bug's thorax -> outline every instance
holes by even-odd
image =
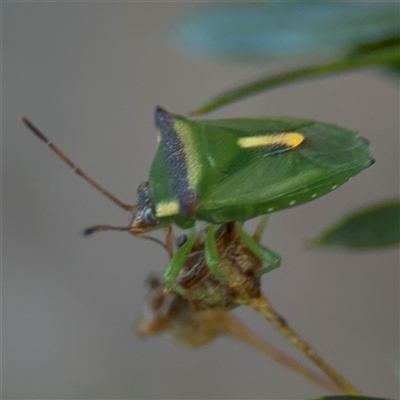
[[[157,106],[155,114],[155,122],[160,134],[160,146],[162,154],[162,168],[166,170],[174,196],[178,202],[176,202],[179,208],[178,213],[187,217],[194,215],[198,202],[196,189],[197,174],[190,167],[190,159],[194,157],[196,165],[201,165],[199,158],[200,153],[197,151],[188,151],[188,144],[193,142],[191,125],[185,120],[172,114]]]

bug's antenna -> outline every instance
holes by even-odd
[[[95,233],[103,231],[119,231],[128,232],[131,230],[131,226],[125,226],[121,227],[121,226],[99,225],[95,225],[88,228],[84,229],[83,234],[85,236],[89,236]],[[166,244],[160,240],[154,237],[146,235],[141,235],[138,237],[157,243],[166,250],[169,255],[169,250]]]
[[[95,233],[103,231],[121,231],[128,232],[131,230],[131,226],[122,226],[124,227],[119,226],[101,225],[95,225],[84,229],[83,234],[85,236],[89,236]]]
[[[73,163],[71,159],[66,156],[56,145],[49,141],[45,135],[34,125],[30,122],[27,118],[23,117],[22,120],[27,127],[41,140],[56,154],[58,158],[59,158],[73,170],[73,171],[106,197],[123,209],[130,212],[134,210],[135,206],[123,202],[116,197],[100,185],[85,173]],[[119,230],[124,230],[122,229],[116,229]]]

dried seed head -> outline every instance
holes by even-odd
[[[227,279],[223,284],[208,268],[205,261],[204,246],[204,237],[200,235],[176,281],[180,285],[186,290],[185,298],[165,287],[161,280],[153,276],[149,277],[147,283],[149,290],[146,298],[142,316],[136,328],[139,335],[145,337],[166,332],[171,334],[174,339],[193,348],[210,342],[220,335],[227,334],[230,325],[227,321],[228,311],[253,299],[259,298],[261,294],[260,285],[260,272],[263,262],[244,245],[237,232],[234,223],[226,223],[216,232],[216,239],[221,271]]]
[[[226,278],[226,283],[222,283],[210,270],[206,265],[204,251],[204,242],[197,243],[176,280],[186,291],[185,297],[196,310],[205,310],[216,309],[228,311],[252,298],[258,298],[261,293],[260,273],[263,262],[244,245],[237,232],[234,223],[226,223],[216,232],[216,240],[220,263],[219,268]]]
[[[149,292],[146,297],[142,315],[136,327],[137,333],[142,337],[146,337],[163,333],[169,333],[177,342],[192,347],[197,347],[205,345],[211,342],[218,336],[228,334],[230,327],[230,317],[226,312],[210,310],[206,311],[195,311],[187,300],[175,293],[165,290],[165,286],[158,279],[153,276],[148,279]]]
[[[149,292],[146,296],[141,318],[136,327],[137,332],[139,335],[144,337],[157,334],[166,331],[178,314],[183,314],[188,307],[188,305],[186,301],[172,292],[168,293],[164,290],[165,288],[161,280],[153,275],[148,278],[146,283],[149,288]]]

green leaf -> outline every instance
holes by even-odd
[[[376,204],[345,216],[338,222],[321,233],[318,237],[311,241],[310,245],[314,247],[331,247],[344,248],[354,250],[363,250],[383,248],[398,245],[400,242],[400,200],[393,201]]]
[[[390,47],[397,48],[397,58],[386,63],[382,63],[382,67],[387,72],[391,72],[394,77],[398,78],[400,71],[400,36],[396,35],[391,37],[387,37],[383,39],[378,41],[361,43],[351,50],[348,56],[354,56],[373,52],[377,50]]]
[[[313,400],[389,400],[389,399],[374,397],[359,396],[345,395],[341,395],[337,396],[327,396],[316,399]]]
[[[229,90],[213,98],[190,114],[194,115],[204,114],[237,101],[262,92],[271,89],[288,84],[305,80],[368,67],[381,65],[385,66],[399,64],[399,45],[395,44],[383,48],[379,48],[368,52],[359,52],[345,58],[332,62],[319,64],[291,70],[274,75],[267,76]]]
[[[186,51],[192,54],[238,61],[264,61],[284,56],[294,56],[323,52],[330,56],[336,52],[346,52],[358,44],[367,41],[376,41],[399,33],[399,3],[331,2],[313,1],[309,2],[297,1],[293,2],[276,2],[244,4],[232,3],[215,6],[204,6],[181,20],[177,25],[172,36],[173,42]]]

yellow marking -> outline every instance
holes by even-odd
[[[315,193],[310,197],[314,198],[317,197],[317,194]]]
[[[162,202],[157,204],[156,207],[156,215],[158,218],[162,217],[166,217],[174,215],[177,215],[179,212],[179,202],[177,201],[171,201],[169,202]]]
[[[245,137],[238,139],[238,145],[243,148],[261,147],[268,146],[280,145],[287,146],[290,150],[300,145],[304,141],[304,137],[301,133],[293,132],[288,132],[272,135],[264,135],[249,137]]]
[[[289,205],[291,205],[291,206],[295,204],[297,202],[293,200],[294,201],[290,201]]]
[[[271,207],[267,209],[268,212],[272,212],[274,209],[275,208]]]
[[[333,190],[337,188],[338,186],[339,185],[335,185],[331,187],[331,190]]]

